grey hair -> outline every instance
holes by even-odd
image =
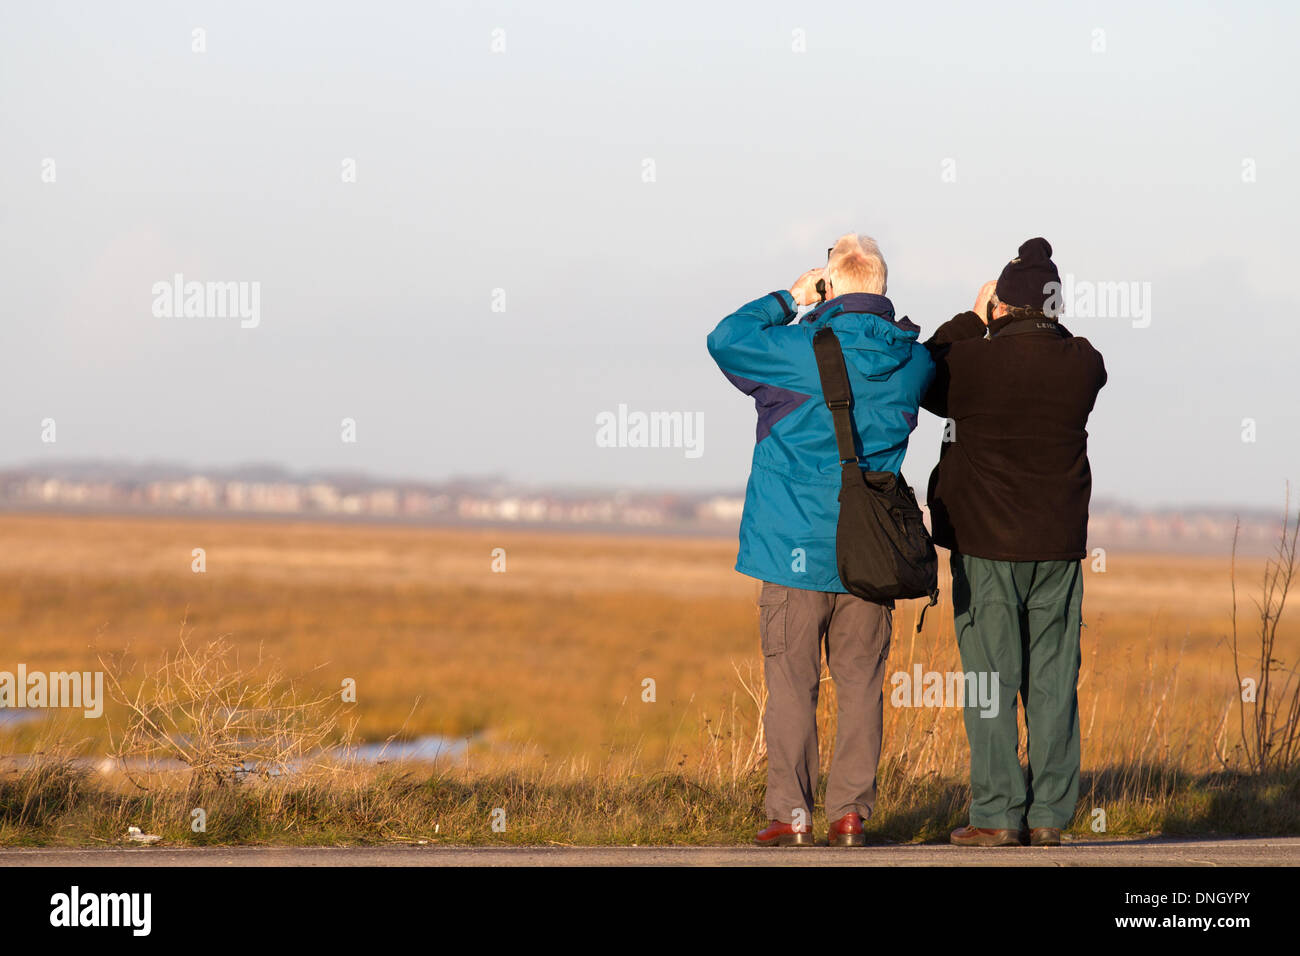
[[[887,288],[887,266],[876,241],[870,237],[855,233],[849,233],[839,238],[831,250],[825,273],[836,295],[854,292],[865,292],[885,295]]]

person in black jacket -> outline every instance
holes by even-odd
[[[964,719],[971,750],[972,801],[968,825],[952,832],[953,844],[980,846],[1018,845],[1025,829],[1032,845],[1055,845],[1074,814],[1079,785],[1079,736],[1077,698],[1082,587],[1091,475],[1087,454],[1086,421],[1107,378],[1101,354],[1085,339],[1071,334],[1056,318],[1061,286],[1049,242],[1039,237],[1025,242],[997,280],[982,288],[974,311],[962,313],[940,327],[926,344],[936,363],[936,378],[921,405],[947,421],[939,461],[929,481],[928,500],[934,541],[951,551],[955,629],[964,671],[990,675],[1000,699],[996,708],[965,701]],[[1017,695],[1024,705],[1028,732],[1029,775],[1022,771],[1018,756]]]

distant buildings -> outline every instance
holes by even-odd
[[[315,477],[298,480],[285,476],[259,481],[249,476],[192,474],[156,479],[128,466],[114,477],[35,473],[30,469],[0,472],[0,507],[13,509],[38,508],[165,512],[174,511],[329,517],[363,517],[398,520],[590,526],[679,529],[717,525],[725,529],[738,523],[743,500],[739,497],[623,491],[577,491],[524,489],[493,481],[459,481],[440,484],[391,483],[355,478],[333,481]],[[92,466],[80,465],[71,471],[84,471]],[[112,471],[112,466],[100,466],[99,471]]]
[[[492,479],[432,483],[392,482],[359,477],[294,476],[275,468],[253,467],[221,474],[188,473],[174,466],[131,466],[93,463],[0,471],[0,508],[249,514],[448,523],[511,524],[733,534],[744,510],[740,494],[556,490],[525,488]],[[1095,502],[1089,528],[1089,548],[1225,553],[1230,549],[1238,516],[1226,510],[1145,510]],[[1247,511],[1241,515],[1239,551],[1257,554],[1275,547],[1282,517]]]

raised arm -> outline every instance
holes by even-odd
[[[816,285],[824,270],[812,269],[800,276],[788,291],[773,292],[745,305],[721,321],[707,338],[709,352],[725,375],[744,392],[751,393],[755,384],[791,388],[803,386],[800,369],[807,366],[801,347],[810,348],[810,335],[806,328],[787,324],[796,316],[795,305],[810,305],[817,300]]]
[[[922,400],[922,407],[939,417],[945,418],[949,417],[948,402],[948,392],[950,377],[948,354],[951,344],[962,340],[983,337],[986,329],[985,323],[973,311],[961,313],[939,327],[931,338],[924,343],[935,364],[935,375],[932,383]]]

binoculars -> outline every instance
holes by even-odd
[[[826,294],[826,283],[824,277],[816,282],[815,289],[821,302],[825,302]],[[827,251],[827,259],[828,265],[834,247],[830,247]]]

